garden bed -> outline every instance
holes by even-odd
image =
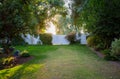
[[[20,56],[16,58],[17,57],[11,56],[9,56],[5,54],[1,54],[0,56],[1,60],[0,65],[0,70],[5,69],[11,68],[16,66],[27,62],[33,59],[33,57],[32,56],[26,57],[20,57]]]

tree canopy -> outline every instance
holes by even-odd
[[[42,32],[46,25],[46,22],[53,20],[52,18],[57,14],[59,14],[63,16],[64,17],[59,18],[58,22],[56,22],[56,24],[59,28],[68,29],[69,25],[72,28],[84,27],[90,34],[93,34],[98,36],[104,39],[108,45],[105,46],[109,46],[112,40],[113,42],[114,38],[119,38],[120,36],[120,14],[119,16],[120,10],[120,1],[118,0],[111,0],[113,1],[105,0],[73,0],[72,6],[69,7],[72,11],[71,17],[69,18],[67,17],[66,19],[65,15],[67,14],[66,10],[64,6],[64,0],[0,0],[0,39],[6,39],[9,41],[7,42],[12,41],[13,38],[17,36],[22,34],[29,33],[33,34]]]
[[[119,38],[120,36],[120,14],[119,16],[120,10],[120,1],[118,0],[111,0],[113,1],[105,0],[86,0],[87,2],[83,8],[82,6],[83,10],[79,11],[78,10],[79,16],[79,17],[77,21],[77,24],[80,26],[84,26],[87,30],[90,33],[98,36],[102,38],[103,38],[106,43],[106,46],[109,47],[111,43],[111,40],[112,42],[115,38]]]
[[[39,33],[40,29],[44,28],[45,26],[45,21],[50,19],[52,17],[57,14],[59,14],[63,15],[65,12],[64,6],[63,8],[64,2],[61,0],[2,0],[2,1],[0,0],[0,40],[4,39],[7,45],[16,37],[21,35],[22,34],[30,33],[32,34]]]

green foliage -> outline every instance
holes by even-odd
[[[106,49],[101,52],[104,53],[105,56],[104,59],[112,61],[116,61],[120,60],[119,57],[120,56],[111,55],[111,53],[112,53],[110,49]]]
[[[116,40],[112,42],[111,47],[113,49],[109,50],[111,49],[106,49],[103,51],[102,51],[105,55],[105,59],[108,60],[117,61],[115,60],[120,60],[120,40],[118,39],[114,39]]]
[[[73,0],[73,3],[71,8],[72,12],[72,13],[71,17],[73,21],[73,25],[77,26],[78,25],[79,13],[80,8],[81,9],[85,2],[85,0]]]
[[[21,52],[20,56],[23,57],[29,57],[30,55],[28,51],[26,50],[25,50]]]
[[[79,23],[78,24],[82,26],[83,26],[84,23],[84,26],[88,31],[89,32],[100,37],[102,37],[105,42],[105,47],[108,48],[110,47],[111,43],[114,39],[115,38],[119,38],[120,36],[120,25],[119,20],[120,22],[120,17],[119,12],[120,14],[120,8],[119,10],[120,6],[120,1],[118,0],[111,0],[113,1],[105,0],[88,0],[87,4],[86,5],[83,9],[83,10],[79,12],[79,16],[80,16],[78,20]]]
[[[3,38],[11,38],[11,39],[15,36],[20,35],[18,34],[24,33],[28,31],[28,25],[32,24],[31,23],[30,20],[31,22],[31,14],[30,14],[31,12],[30,5],[24,3],[24,1],[16,0],[5,0],[1,3],[0,16],[0,22],[1,26],[0,26],[1,28],[0,29],[1,33],[0,31],[1,36],[0,37]]]
[[[43,33],[45,34],[40,34],[40,40],[42,41],[43,45],[52,45],[52,34],[48,33]]]
[[[57,16],[53,17],[57,19],[52,22],[57,26],[55,27],[59,30],[56,30],[57,34],[65,34],[65,35],[73,31],[79,32],[79,29],[81,29],[72,24],[72,18],[68,17],[69,16],[65,17],[60,15],[55,15]]]
[[[14,57],[6,57],[8,58],[4,57],[2,58],[0,58],[0,69],[9,68],[14,66],[15,61]]]
[[[9,46],[11,46],[11,44],[12,40],[18,36],[22,35],[20,34],[26,34],[24,33],[29,32],[29,28],[33,25],[31,23],[32,19],[31,18],[32,14],[31,10],[32,12],[32,8],[30,8],[30,4],[29,3],[27,3],[31,1],[17,0],[2,0],[4,1],[0,2],[0,40],[5,41],[1,43],[3,44],[2,46],[4,47],[5,51],[5,53],[8,53]]]
[[[88,46],[90,46],[94,48],[96,50],[104,49],[105,48],[104,45],[104,41],[102,40],[103,39],[97,36],[90,36],[87,38],[87,42]]]
[[[64,2],[63,4],[63,0],[24,0],[26,1],[22,0],[2,0],[4,1],[0,1],[0,40],[5,40],[4,46],[6,50],[8,49],[11,44],[11,40],[13,43],[13,44],[17,44],[17,43],[18,38],[15,38],[21,35],[22,34],[30,33],[31,34],[39,33],[40,31],[40,29],[45,28],[45,24],[46,20],[50,20],[50,18],[59,13],[60,14],[64,13],[65,11],[64,7],[63,9]],[[23,43],[22,40],[23,39],[18,40],[22,42],[18,42],[18,44]],[[16,43],[14,43],[15,41]]]
[[[118,58],[110,55],[106,55],[105,58],[107,60],[114,61],[118,61]]]
[[[110,49],[106,49],[101,52],[105,55],[104,58],[104,59],[114,61],[119,60],[117,58],[111,55],[111,50]]]
[[[7,58],[3,58],[3,65],[10,65],[13,61],[14,63],[14,57],[9,57]]]
[[[38,32],[42,30],[40,29],[45,29],[46,25],[46,22],[50,21],[52,17],[53,17],[57,14],[63,15],[63,13],[64,15],[66,11],[63,6],[64,6],[64,4],[63,0],[36,0],[32,2],[33,7],[34,6],[33,10],[34,8],[34,12],[35,16],[34,14],[35,19],[37,22],[36,28],[35,29],[35,33],[37,30],[37,33],[40,33]]]
[[[115,39],[115,41],[113,41],[111,45],[112,49],[111,51],[111,55],[116,56],[120,56],[120,39]]]
[[[102,53],[106,55],[110,55],[111,50],[109,49],[104,49],[106,50],[102,50]]]
[[[21,36],[17,36],[19,37],[15,37],[12,41],[12,45],[27,45],[27,44]]]
[[[75,39],[76,33],[74,32],[69,33],[65,38],[71,43],[69,44],[74,44],[75,43]]]

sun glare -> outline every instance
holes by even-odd
[[[56,30],[55,25],[51,22],[48,23],[49,27],[46,29],[46,33],[51,33],[55,35],[56,34]]]

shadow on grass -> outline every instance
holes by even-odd
[[[28,62],[17,66],[10,69],[3,70],[5,71],[1,73],[0,71],[0,79],[35,79],[35,77],[34,73],[41,69],[43,66],[44,68],[44,64],[42,62],[49,57],[45,55],[41,55],[38,57],[34,57],[33,60],[28,61]]]

